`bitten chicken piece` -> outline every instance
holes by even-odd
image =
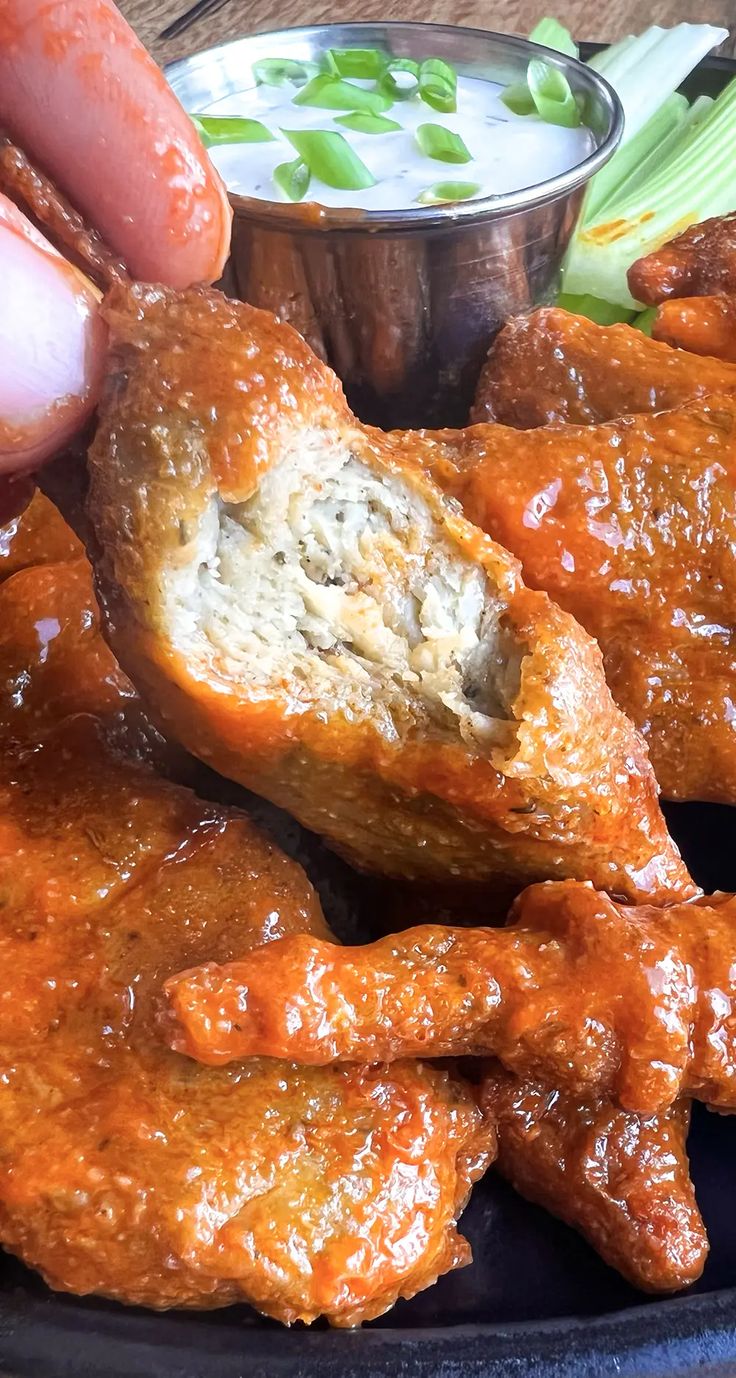
[[[110,294],[106,311],[114,346],[111,376],[91,459],[90,512],[98,549],[95,560],[110,636],[123,664],[163,728],[206,762],[283,806],[362,867],[412,879],[492,883],[517,890],[530,878],[575,875],[632,898],[650,895],[662,899],[695,892],[659,813],[656,784],[642,741],[609,699],[597,645],[543,595],[523,587],[515,560],[468,521],[393,443],[353,419],[336,378],[291,329],[262,312],[205,290],[182,293],[138,286]]]
[[[444,489],[460,500],[467,515],[520,558],[527,583],[544,589],[597,639],[603,652],[606,677],[613,696],[645,735],[662,793],[670,799],[736,803],[736,466],[736,397],[712,396],[663,414],[630,416],[596,427],[548,427],[524,434],[498,425],[437,434],[425,439],[420,460]]]
[[[375,1315],[470,1257],[454,1223],[473,1181],[493,1153],[493,1138],[468,1091],[445,1073],[407,1062],[388,1068],[305,1070],[267,1060],[218,1073],[188,1065],[165,1049],[155,1027],[154,1004],[162,979],[182,965],[216,954],[223,962],[249,947],[297,931],[328,936],[317,900],[304,874],[239,812],[203,802],[153,773],[135,715],[136,696],[101,638],[87,563],[45,499],[36,497],[17,527],[0,530],[0,549],[11,572],[0,585],[0,1058],[4,1070],[0,1109],[0,1241],[58,1288],[152,1306],[214,1307],[244,1300],[285,1322],[322,1316],[343,1327]],[[62,561],[32,568],[33,548],[43,558],[45,537]]]
[[[610,1265],[640,1289],[653,1292],[677,1290],[694,1282],[701,1275],[708,1253],[708,1240],[690,1177],[686,1145],[690,1116],[690,1103],[681,1100],[661,1115],[642,1117],[626,1112],[608,1101],[581,1101],[579,1097],[558,1092],[533,1079],[519,1081],[498,1066],[490,1067],[483,1084],[483,1104],[497,1122],[499,1145],[498,1168],[518,1192],[579,1230]]]
[[[736,212],[723,216],[709,219],[691,226],[678,236],[651,253],[637,260],[628,271],[628,285],[633,296],[647,306],[656,305],[669,298],[736,292]]]
[[[567,881],[529,887],[513,905],[510,926],[499,930],[422,926],[363,947],[339,948],[308,936],[291,937],[225,966],[212,962],[168,980],[161,1025],[176,1050],[213,1065],[254,1056],[289,1056],[310,1066],[339,1061],[374,1061],[406,1056],[494,1055],[511,1072],[590,1099],[611,1096],[624,1108],[645,1116],[668,1108],[680,1095],[690,1095],[727,1112],[736,1109],[736,897],[723,895],[663,908],[619,905],[589,885]]]
[[[653,337],[679,349],[736,363],[736,295],[721,295],[667,300],[659,306],[652,330]]]
[[[495,421],[524,430],[558,422],[585,425],[608,421],[628,414],[667,410],[710,393],[736,393],[736,367],[711,359],[702,359],[666,346],[627,325],[601,326],[556,307],[547,307],[510,321],[496,337],[479,380],[471,421],[480,422]]]

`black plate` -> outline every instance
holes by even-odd
[[[332,1332],[323,1328],[285,1330],[243,1306],[217,1312],[156,1314],[109,1303],[55,1295],[11,1257],[0,1255],[0,1374],[14,1378],[612,1378],[734,1378],[736,1363],[736,1194],[732,1188],[736,1155],[736,1119],[718,1118],[697,1107],[690,1142],[693,1173],[713,1248],[702,1280],[685,1296],[666,1301],[644,1299],[607,1268],[575,1233],[519,1198],[491,1172],[476,1188],[461,1225],[472,1245],[475,1262],[358,1332]],[[320,891],[327,916],[344,939],[370,936],[378,905],[374,888],[351,872],[288,819],[258,801],[245,805],[271,828],[283,846],[305,864]],[[688,805],[667,808],[670,826],[696,879],[706,889],[736,889],[736,812],[723,807]],[[704,62],[686,85],[687,94],[716,94],[736,71],[731,60],[713,58]],[[201,792],[243,804],[243,793],[203,773]]]

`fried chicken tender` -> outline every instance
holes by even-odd
[[[684,1094],[726,1111],[736,1110],[736,896],[721,895],[664,908],[622,906],[585,884],[567,881],[532,886],[515,901],[509,926],[500,930],[421,926],[365,946],[342,949],[308,935],[292,937],[226,965],[211,962],[167,980],[161,1027],[175,1049],[212,1066],[256,1056],[290,1056],[307,1065],[416,1056],[492,1055],[514,1073],[591,1100],[612,1096],[622,1108],[644,1116],[663,1111]]]
[[[524,430],[555,423],[590,425],[632,414],[668,410],[710,393],[736,394],[736,366],[674,350],[627,325],[601,326],[556,307],[546,307],[510,321],[496,337],[480,376],[471,418],[473,422],[495,421]]]
[[[526,582],[544,590],[596,637],[603,652],[606,679],[615,700],[643,732],[663,795],[672,799],[736,803],[736,525],[736,398],[712,396],[665,414],[630,416],[596,427],[548,427],[524,434],[496,424],[426,436],[420,460],[437,482],[461,502],[467,516],[520,558]]]
[[[736,295],[721,295],[668,300],[659,305],[652,329],[653,337],[681,350],[736,363]]]
[[[609,1100],[591,1102],[558,1092],[534,1079],[519,1080],[494,1064],[483,1082],[483,1105],[497,1123],[499,1143],[498,1168],[518,1192],[579,1230],[604,1259],[638,1288],[651,1292],[672,1291],[690,1284],[701,1275],[709,1249],[705,1227],[696,1202],[686,1149],[690,1115],[690,1102],[681,1100],[660,1115],[641,1117],[620,1109]]]
[[[304,1069],[270,1060],[213,1072],[171,1055],[155,1029],[154,1008],[161,982],[179,967],[214,955],[224,962],[245,949],[293,933],[329,936],[315,895],[303,872],[236,810],[211,805],[153,773],[134,693],[101,637],[88,566],[44,499],[36,497],[16,532],[0,531],[0,550],[12,574],[0,584],[0,981],[0,1241],[59,1289],[156,1307],[213,1307],[244,1300],[285,1322],[322,1316],[343,1327],[376,1315],[470,1257],[454,1223],[473,1181],[493,1153],[493,1135],[467,1090],[445,1073],[406,1061],[387,1068]],[[72,558],[33,568],[47,542]]]
[[[336,378],[291,329],[262,312],[205,290],[181,293],[139,287],[112,292],[105,309],[114,345],[110,382],[91,456],[90,514],[97,541],[96,569],[113,646],[161,727],[207,763],[284,807],[361,867],[404,878],[520,887],[532,878],[576,875],[629,897],[671,898],[695,893],[658,808],[657,789],[643,743],[608,696],[597,645],[543,595],[524,588],[514,558],[472,526],[399,448],[352,418]]]
[[[653,252],[637,260],[628,271],[628,285],[633,296],[649,307],[673,297],[705,296],[713,294],[736,292],[736,212],[727,215],[711,218],[691,226],[682,233]]]

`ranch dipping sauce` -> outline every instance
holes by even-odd
[[[440,103],[456,107],[440,109],[421,96],[414,77],[399,70],[393,74],[394,88],[414,91],[410,96],[386,100],[386,85],[377,80],[309,69],[300,82],[282,78],[281,84],[254,83],[199,110],[212,160],[232,193],[269,201],[305,200],[329,207],[389,211],[497,195],[536,185],[581,163],[595,147],[595,140],[573,107],[573,124],[553,123],[541,118],[519,84],[505,92],[500,84],[479,77],[457,74],[443,62],[431,63],[451,73],[455,89],[449,94],[439,81]],[[282,130],[298,137],[305,131],[342,136],[362,170],[346,176],[351,185],[329,185],[320,174],[319,159],[308,168],[300,158],[301,152]],[[229,127],[216,125],[221,117],[261,122],[260,142],[220,142]],[[350,111],[351,89],[357,105],[375,103],[374,109]],[[529,114],[518,114],[503,101],[504,94],[511,105],[530,106]],[[317,102],[343,100],[339,108],[320,108]],[[353,50],[341,50],[347,66]],[[367,121],[371,133],[359,127]],[[385,128],[387,121],[399,128]]]

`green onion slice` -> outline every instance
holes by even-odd
[[[414,96],[419,88],[419,63],[411,59],[390,59],[378,83],[378,88],[392,100],[405,100]]]
[[[532,59],[528,65],[527,74],[528,86],[538,114],[545,122],[566,127],[577,127],[581,124],[580,112],[574,95],[566,78],[562,72],[539,59]]]
[[[418,126],[415,135],[416,141],[422,153],[431,158],[448,163],[463,164],[472,161],[472,156],[464,142],[460,136],[442,125],[427,123]]]
[[[303,199],[308,189],[310,181],[310,171],[305,162],[299,157],[292,161],[280,164],[273,170],[273,179],[277,186],[290,202],[297,202]]]
[[[539,20],[529,35],[529,40],[575,58],[579,57],[579,51],[569,31],[557,19],[546,17]]]
[[[335,117],[335,123],[342,125],[349,129],[357,132],[375,135],[401,130],[401,124],[382,115],[374,115],[367,112],[356,111],[345,115]]]
[[[311,79],[294,97],[294,104],[320,108],[350,111],[361,111],[377,115],[391,107],[391,99],[378,91],[370,91],[329,74],[321,74]]]
[[[387,62],[386,55],[376,48],[330,48],[323,54],[329,71],[341,77],[359,79],[376,79],[382,74]]]
[[[291,143],[312,174],[331,187],[344,190],[361,190],[375,185],[375,178],[340,132],[319,130],[281,130]]]
[[[524,80],[508,85],[500,96],[501,101],[516,115],[525,116],[536,113],[536,107],[528,85]]]
[[[457,107],[457,77],[453,68],[441,59],[428,59],[421,64],[419,71],[419,94],[423,101],[436,110],[443,112],[454,112]]]
[[[267,58],[256,61],[252,67],[253,76],[258,84],[273,86],[281,86],[289,82],[300,85],[306,82],[319,72],[319,65],[313,62],[280,58]]]
[[[272,141],[275,137],[264,123],[254,119],[231,117],[214,117],[198,115],[189,116],[206,148],[221,145]]]
[[[481,189],[481,184],[472,182],[448,181],[436,183],[422,191],[416,199],[424,205],[434,205],[466,200],[475,196]]]

